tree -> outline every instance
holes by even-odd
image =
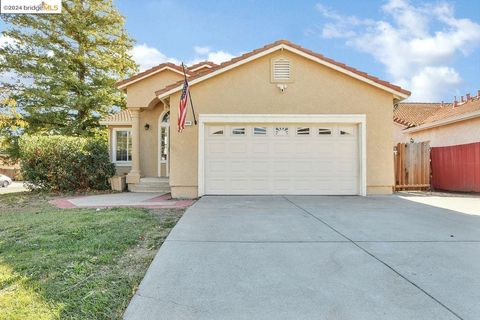
[[[0,88],[0,162],[13,162],[17,159],[19,155],[18,142],[19,136],[27,126],[27,125],[22,116],[17,110],[15,101],[9,97],[7,90]]]
[[[7,78],[0,82],[0,87],[7,88],[11,91],[10,99],[14,100],[19,111],[28,125],[24,130],[28,133],[45,133],[84,136],[93,136],[98,126],[99,119],[113,112],[116,107],[124,107],[126,97],[113,85],[118,79],[126,77],[136,70],[136,64],[128,53],[133,45],[133,41],[127,34],[124,27],[124,18],[113,5],[112,0],[62,0],[62,14],[2,15],[2,19],[7,23],[7,30],[2,33],[4,41],[0,48],[0,74],[14,75],[14,82]]]

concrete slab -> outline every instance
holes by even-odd
[[[170,193],[146,193],[125,192],[121,193],[115,193],[96,195],[79,196],[67,198],[57,198],[50,201],[50,203],[61,208],[102,208],[125,207],[158,208],[184,208],[189,206],[195,202],[195,200],[180,200],[172,199]]]
[[[189,209],[173,230],[155,258],[125,314],[126,319],[356,319],[477,319],[479,314],[480,288],[478,277],[480,270],[480,216],[465,214],[453,207],[450,211],[431,204],[414,202],[395,196],[373,197],[319,197],[297,196],[291,197],[274,196],[270,197],[204,197]]]
[[[355,241],[451,241],[480,240],[480,216],[464,214],[457,211],[445,209],[430,205],[411,201],[395,196],[357,197],[341,197],[289,196],[287,198],[333,227],[347,237]],[[478,209],[480,212],[480,198],[478,198]]]
[[[392,271],[350,243],[217,243],[168,241],[163,246],[146,275],[135,297],[124,316],[126,320],[165,319],[327,319],[400,319],[456,319],[453,315]]]
[[[231,201],[232,206],[225,199],[217,197],[205,197],[194,205],[194,210],[187,211],[180,222],[172,231],[169,236],[169,240],[196,241],[256,241],[260,242],[273,241],[348,241],[332,230],[281,197],[259,197],[257,201],[243,196],[241,197],[233,197]],[[214,206],[216,202],[220,202],[218,206]],[[254,207],[255,203],[258,207]]]
[[[480,314],[480,242],[454,242],[443,243],[435,242],[421,243],[417,242],[387,243],[380,243],[364,243],[360,245],[393,267],[402,274],[434,296],[464,319],[478,319]]]
[[[9,186],[5,188],[1,187],[0,188],[0,194],[5,194],[22,192],[30,191],[26,188],[25,188],[22,181],[15,181]]]

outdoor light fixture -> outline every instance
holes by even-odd
[[[147,122],[144,126],[145,131],[146,130],[149,130],[150,126]]]

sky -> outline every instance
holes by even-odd
[[[285,39],[412,91],[409,101],[452,101],[454,96],[459,97],[468,93],[475,95],[480,88],[480,0],[428,0],[424,1],[392,0],[242,0],[204,0],[200,1],[160,0],[114,0],[115,4],[125,17],[127,31],[136,41],[132,54],[142,70],[166,61],[190,64],[207,59],[218,63],[278,40]],[[0,31],[5,27],[0,24]]]
[[[295,1],[287,0],[247,0],[243,1],[223,0],[184,1],[164,0],[115,0],[116,5],[126,17],[126,27],[130,34],[137,42],[133,53],[136,60],[143,69],[165,61],[191,63],[205,59],[221,62],[279,39],[285,39],[412,91],[411,101],[452,101],[455,95],[459,97],[468,93],[476,94],[480,87],[480,1],[472,0],[443,1],[371,0],[354,1],[340,0]]]

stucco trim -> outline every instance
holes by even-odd
[[[183,76],[185,75],[181,72],[175,69],[168,66],[166,66],[153,72],[147,74],[143,76],[124,83],[122,84],[117,87],[118,89],[122,89],[132,84],[152,76],[165,70],[169,70],[173,72],[175,72]],[[189,77],[189,76],[187,73],[187,77]]]
[[[464,114],[449,118],[429,123],[403,130],[403,133],[411,133],[425,130],[437,127],[454,123],[471,119],[478,117],[480,117],[480,111],[475,111],[475,112]]]
[[[199,127],[198,138],[198,196],[203,196],[205,191],[205,162],[205,125],[215,123],[301,123],[340,123],[359,124],[359,129],[358,141],[359,145],[359,160],[360,178],[359,195],[367,196],[367,182],[366,178],[367,174],[366,139],[366,114],[200,114],[198,123]]]
[[[311,60],[359,80],[393,94],[396,98],[403,99],[408,98],[408,95],[373,81],[356,73],[314,56],[303,51],[292,47],[283,43],[268,49],[260,52],[247,58],[240,60],[237,62],[224,67],[188,82],[191,85],[204,81],[210,78],[242,65],[251,61],[262,57],[281,49],[284,49],[297,54]],[[156,98],[162,99],[182,89],[184,84],[179,84],[179,85],[165,92],[159,94]]]

